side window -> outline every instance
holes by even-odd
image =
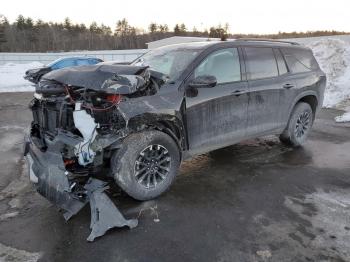
[[[194,77],[205,75],[211,75],[216,77],[218,84],[230,82],[241,81],[241,72],[240,65],[239,56],[237,48],[227,48],[229,49],[224,49],[216,51],[208,55],[194,71]]]
[[[97,59],[89,59],[89,63],[90,65],[94,65],[100,62],[102,62]]]
[[[62,68],[74,66],[76,65],[74,60],[70,59],[65,59],[67,60],[63,60],[59,62],[56,66],[56,68],[60,68],[58,69]]]
[[[283,48],[282,51],[286,59],[288,66],[293,73],[297,73],[306,72],[319,68],[317,62],[314,57],[311,50],[295,49],[287,48]]]
[[[89,65],[89,60],[87,59],[80,59],[76,60],[77,67],[78,66],[85,65]]]
[[[246,58],[247,75],[249,80],[268,78],[274,77],[278,76],[278,71],[275,57],[272,48],[259,47],[255,48],[247,47],[245,48]]]
[[[278,49],[274,49],[274,51],[278,67],[279,75],[282,75],[288,73],[288,72],[285,61],[282,55],[280,50]]]

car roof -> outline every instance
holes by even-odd
[[[268,39],[264,39],[256,38],[258,39],[246,38],[239,39],[235,39],[224,41],[211,41],[193,42],[176,44],[164,46],[158,48],[172,48],[176,49],[177,48],[182,49],[180,48],[189,49],[201,49],[203,50],[213,46],[225,46],[230,45],[250,46],[273,47],[282,47],[308,49],[308,48],[295,42],[286,41],[282,40]]]
[[[64,57],[57,59],[60,60],[75,59],[96,59],[100,60],[99,59],[95,57],[83,56],[67,56],[69,57]]]
[[[206,47],[214,45],[216,43],[220,43],[220,41],[201,41],[199,42],[192,42],[184,43],[172,44],[159,47],[154,49],[168,49],[166,48],[173,49],[205,49]]]

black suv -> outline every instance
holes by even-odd
[[[37,186],[39,192],[68,211],[70,207],[66,203],[73,198],[86,201],[86,186],[92,178],[101,181],[113,181],[130,196],[138,200],[147,200],[159,196],[172,184],[182,161],[192,156],[228,146],[246,139],[273,134],[278,135],[283,143],[295,147],[303,144],[312,126],[317,109],[322,105],[326,79],[315,59],[311,50],[296,43],[268,40],[240,39],[235,41],[190,43],[167,46],[152,50],[128,65],[110,64],[77,67],[50,72],[44,76],[38,85],[30,106],[34,118],[25,148],[31,179]]]

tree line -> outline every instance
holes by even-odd
[[[0,15],[0,52],[50,52],[80,50],[102,50],[147,48],[146,43],[157,40],[173,36],[191,36],[226,39],[229,38],[254,37],[261,38],[274,38],[272,39],[331,35],[346,34],[346,32],[330,31],[298,32],[290,32],[292,33],[280,32],[277,34],[261,35],[253,34],[231,34],[229,28],[229,24],[213,26],[206,30],[201,31],[196,28],[188,29],[184,23],[176,24],[172,29],[166,24],[151,23],[147,30],[133,26],[125,19],[118,20],[114,29],[106,25],[93,22],[88,26],[82,23],[72,23],[68,17],[62,23],[54,22],[46,22],[39,19],[35,21],[32,18],[19,15],[15,21],[11,23],[5,16]]]

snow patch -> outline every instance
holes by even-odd
[[[32,253],[22,250],[21,250],[6,246],[0,243],[0,261],[3,262],[8,262],[12,261],[21,262],[35,262],[39,260],[42,255],[40,254],[42,253]]]
[[[0,215],[0,221],[7,220],[7,219],[16,217],[19,213],[18,211],[14,211],[16,212],[12,212],[3,214]]]
[[[350,122],[350,109],[349,112],[347,112],[340,116],[335,117],[335,121],[339,123]]]
[[[29,92],[34,91],[33,84],[23,78],[26,71],[30,69],[42,67],[44,65],[36,61],[31,63],[21,64],[8,63],[4,65],[0,65],[0,92],[18,92],[25,91]]]

